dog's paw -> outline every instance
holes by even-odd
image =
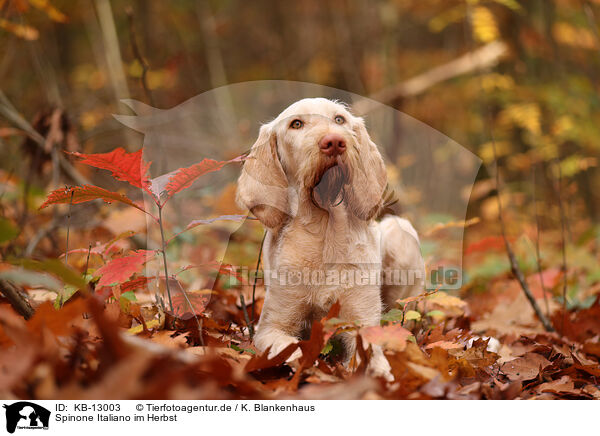
[[[268,359],[272,359],[278,355],[286,348],[291,344],[300,342],[296,339],[290,339],[283,341],[279,341],[273,344],[268,355]],[[290,362],[299,358],[303,355],[300,349],[296,349],[286,360],[286,362]]]
[[[379,377],[383,378],[390,383],[394,381],[394,377],[391,372],[391,367],[388,361],[381,350],[374,349],[374,354],[367,368],[367,373],[374,377]]]

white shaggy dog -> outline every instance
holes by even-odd
[[[359,322],[363,326],[379,326],[382,308],[393,305],[397,299],[422,292],[424,269],[417,233],[407,220],[387,215],[379,224],[374,219],[381,210],[383,194],[387,184],[386,170],[380,153],[368,134],[363,120],[352,115],[344,105],[322,98],[302,99],[288,107],[273,121],[261,127],[259,136],[250,153],[238,182],[237,200],[240,206],[247,208],[267,227],[263,256],[267,292],[255,339],[255,346],[261,350],[269,349],[272,357],[310,332],[311,321],[323,317],[334,302],[340,301],[340,319]],[[391,379],[390,368],[380,348],[375,346],[369,368],[372,374]],[[347,334],[342,337],[348,361],[353,355],[357,344],[354,335]],[[388,278],[400,274],[401,280],[394,283],[382,283],[383,271],[392,271]],[[299,357],[300,349],[291,358]]]

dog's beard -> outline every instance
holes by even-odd
[[[315,169],[313,183],[309,186],[311,198],[314,204],[318,207],[324,209],[334,206],[343,201],[344,187],[348,181],[348,164],[339,156],[335,158],[329,158],[319,161],[318,167]]]

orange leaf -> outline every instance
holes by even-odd
[[[146,211],[126,196],[117,192],[109,191],[99,187],[91,185],[83,185],[85,186],[80,186],[61,188],[51,192],[44,203],[39,207],[42,209],[53,204],[75,204],[101,199],[108,203],[116,201],[132,206],[144,212]]]
[[[143,265],[153,257],[156,253],[155,251],[139,250],[130,255],[114,259],[99,269],[94,274],[95,277],[101,277],[96,287],[107,286],[116,283],[122,283],[128,280],[132,275],[141,271]]]
[[[362,336],[370,343],[382,346],[384,348],[396,351],[403,351],[406,347],[406,341],[412,334],[410,331],[397,324],[390,324],[382,327],[380,326],[365,327],[360,330]]]
[[[455,342],[443,341],[437,341],[426,345],[426,349],[436,348],[441,348],[447,350],[449,349],[464,348],[464,345]]]
[[[151,164],[144,162],[142,154],[143,149],[130,153],[121,148],[118,148],[108,153],[90,154],[84,154],[76,152],[70,152],[69,154],[82,158],[81,162],[90,166],[111,171],[113,177],[118,180],[125,181],[136,187],[146,189],[149,182],[147,173]]]

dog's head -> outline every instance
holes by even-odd
[[[302,198],[309,198],[313,206],[326,210],[343,204],[350,213],[363,220],[370,220],[379,211],[386,182],[385,166],[376,145],[372,142],[366,130],[363,119],[353,116],[344,105],[324,98],[302,99],[288,107],[273,121],[261,127],[258,139],[253,146],[238,182],[237,200],[240,206],[248,208],[267,227],[275,228],[281,225],[287,217],[295,213],[292,196],[295,191]]]

